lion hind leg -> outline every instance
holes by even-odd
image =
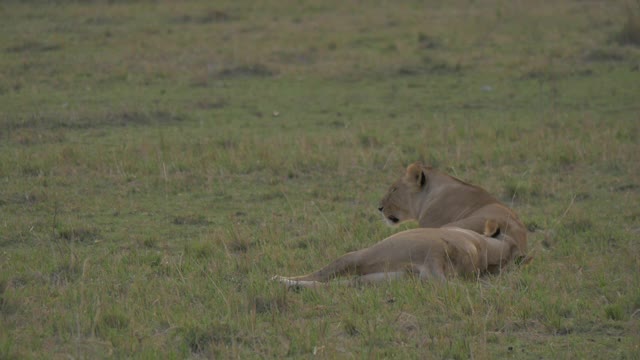
[[[355,281],[359,283],[376,283],[401,279],[407,275],[407,271],[394,271],[390,272],[377,272],[359,276],[355,278]]]
[[[344,255],[317,271],[306,275],[290,277],[274,277],[274,279],[279,278],[286,279],[290,281],[305,282],[318,282],[323,283],[337,277],[348,275],[356,274],[360,265],[361,254],[363,250],[348,253]]]
[[[446,279],[444,267],[443,265],[439,263],[434,261],[434,262],[427,263],[423,265],[415,265],[415,270],[419,275],[420,280],[426,281],[430,281],[435,280],[439,282],[445,283]]]
[[[271,280],[280,282],[284,284],[288,288],[302,287],[305,288],[315,288],[321,286],[327,285],[327,282],[312,281],[308,280],[296,280],[295,278],[291,278],[275,275]]]
[[[280,276],[274,276],[272,280],[285,284],[289,288],[316,288],[330,285],[330,284],[350,286],[356,286],[362,284],[370,284],[397,280],[407,276],[407,271],[395,271],[393,272],[384,272],[370,273],[365,275],[357,276],[351,279],[345,280],[336,280],[324,282],[312,280],[301,280],[297,277],[291,278]]]

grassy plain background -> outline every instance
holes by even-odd
[[[640,3],[627,1],[457,1],[311,1],[2,2],[0,14],[0,358],[208,358],[297,357],[344,358],[639,358],[640,335]],[[452,280],[446,286],[406,281],[371,287],[289,292],[268,280],[273,274],[292,275],[307,272],[344,252],[367,246],[394,232],[380,220],[375,207],[390,183],[414,160],[422,160],[491,191],[516,209],[530,230],[530,250],[536,260],[527,267],[478,282]]]

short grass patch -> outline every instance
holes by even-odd
[[[634,358],[640,351],[639,235],[640,154],[638,12],[628,1],[599,2],[465,1],[398,3],[209,2],[196,0],[176,3],[110,2],[3,3],[0,7],[0,300],[0,358],[270,358],[297,357],[450,358]],[[418,159],[489,190],[517,211],[529,230],[530,264],[477,282],[455,279],[444,285],[409,280],[375,286],[346,288],[332,285],[321,291],[288,291],[269,279],[274,275],[293,275],[312,271],[345,252],[365,247],[415,223],[391,230],[383,224],[376,209],[381,196],[406,165]]]

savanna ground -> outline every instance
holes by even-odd
[[[356,1],[19,2],[3,1],[0,9],[0,358],[252,358],[265,357],[490,359],[495,358],[639,358],[640,349],[640,3],[632,1],[455,1]],[[269,280],[273,274],[293,275],[311,271],[344,252],[367,246],[399,230],[386,227],[377,213],[377,203],[393,180],[414,160],[422,160],[487,189],[517,210],[530,232],[530,252],[536,259],[528,266],[478,282],[454,279],[444,286],[409,280],[375,286],[291,292]]]

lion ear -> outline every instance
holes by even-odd
[[[487,220],[486,219],[484,230],[484,235],[490,237],[494,237],[494,238],[500,235],[500,229],[499,225],[495,220],[491,219]]]
[[[417,162],[412,164],[407,167],[406,177],[409,183],[417,184],[422,189],[426,184],[426,176],[422,166],[420,163]]]

